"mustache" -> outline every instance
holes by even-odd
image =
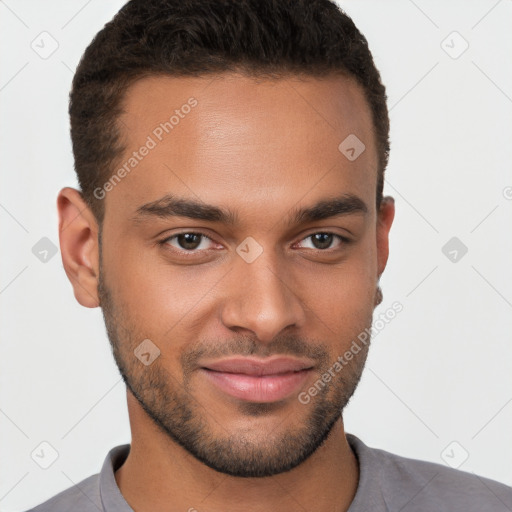
[[[179,359],[186,374],[201,365],[199,363],[203,358],[216,359],[231,356],[246,356],[269,357],[273,355],[292,356],[313,359],[321,368],[328,364],[329,354],[325,348],[325,344],[295,336],[281,336],[268,343],[264,343],[251,336],[241,336],[232,339],[213,342],[200,342],[192,347],[184,347]]]

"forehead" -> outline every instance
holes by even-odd
[[[199,130],[210,129],[202,135],[219,135],[222,128],[225,133],[230,130],[242,140],[245,136],[254,138],[256,128],[260,140],[270,139],[281,128],[293,126],[292,137],[318,130],[324,134],[330,131],[336,137],[349,129],[356,131],[365,139],[373,131],[371,113],[362,88],[351,78],[341,75],[320,78],[291,76],[277,79],[257,79],[234,73],[226,73],[218,75],[207,75],[198,78],[188,77],[153,76],[140,79],[129,87],[123,98],[124,113],[122,122],[131,123],[129,135],[137,136],[145,134],[152,124],[168,121],[174,112],[182,120],[189,112],[185,105],[196,100],[199,108],[193,108],[192,116]],[[281,133],[279,144],[286,142],[286,133]],[[172,135],[180,135],[177,129]],[[185,123],[189,129],[191,123]],[[263,124],[266,129],[260,131]]]
[[[191,197],[236,210],[238,201],[247,207],[258,202],[262,207],[276,205],[281,201],[291,206],[305,196],[323,197],[330,192],[348,193],[365,197],[370,205],[375,196],[377,160],[371,113],[361,87],[351,79],[343,76],[300,79],[296,76],[270,80],[255,79],[234,73],[198,77],[154,76],[137,81],[129,87],[123,99],[123,113],[119,118],[126,151],[113,170],[113,174],[124,167],[123,177],[106,196],[106,212],[116,210],[122,217],[130,217],[141,204],[157,200],[168,192],[181,197]],[[355,144],[357,152],[365,148],[357,159],[351,160],[342,150]]]

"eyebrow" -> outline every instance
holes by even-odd
[[[164,219],[175,217],[183,217],[211,222],[218,222],[229,225],[236,225],[239,218],[236,212],[191,199],[177,197],[171,194],[167,195],[155,201],[147,203],[137,208],[132,220],[136,222],[143,221],[147,218],[152,218],[156,217]],[[288,225],[307,223],[344,215],[355,214],[365,214],[369,211],[366,203],[360,198],[353,194],[345,194],[338,197],[319,201],[313,206],[292,210],[288,221]]]

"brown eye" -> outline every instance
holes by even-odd
[[[205,247],[203,242],[207,241],[211,241],[211,239],[202,233],[184,232],[169,237],[161,242],[163,244],[169,245],[175,249],[180,251],[195,252],[200,252],[196,249],[204,250],[209,248],[207,242]]]
[[[201,239],[199,238],[202,236],[194,233],[186,233],[184,234],[177,235],[176,239],[181,248],[189,250],[197,248],[200,244]]]
[[[313,235],[312,235],[311,239],[313,243],[314,246],[319,249],[326,249],[330,247],[333,241],[333,234],[329,233],[318,233]]]
[[[305,247],[307,248],[319,250],[326,250],[331,249],[333,244],[337,238],[339,242],[338,247],[339,248],[345,244],[349,244],[350,240],[340,235],[334,233],[328,232],[319,232],[308,236],[301,241],[301,243],[307,240],[311,240],[312,247]]]

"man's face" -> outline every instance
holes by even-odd
[[[244,76],[227,74],[198,78],[149,77],[129,87],[121,120],[127,149],[118,168],[130,169],[106,193],[102,238],[99,295],[115,359],[131,393],[153,421],[175,441],[204,463],[221,472],[239,476],[268,476],[293,468],[309,457],[328,435],[357,386],[367,355],[367,345],[325,385],[317,382],[350,347],[359,334],[371,325],[378,279],[387,259],[387,235],[391,222],[383,222],[376,209],[377,156],[370,112],[360,87],[347,78],[263,81],[258,83]],[[335,207],[319,208],[297,218],[298,212],[339,198]],[[202,207],[171,206],[171,199],[201,203]],[[316,384],[317,391],[307,403],[297,398]],[[231,215],[207,215],[207,204]],[[348,147],[337,148],[348,137]]]

